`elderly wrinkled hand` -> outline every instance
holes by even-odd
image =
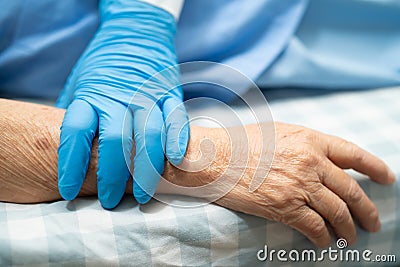
[[[395,176],[383,161],[372,155],[354,144],[339,138],[299,126],[280,123],[276,123],[276,142],[274,159],[269,174],[259,188],[252,193],[248,191],[248,185],[244,184],[243,179],[237,185],[226,197],[220,200],[224,206],[238,205],[239,201],[248,200],[254,204],[238,208],[244,212],[260,216],[286,224],[301,232],[320,248],[330,244],[331,239],[327,224],[332,227],[337,237],[344,238],[350,243],[354,243],[356,239],[356,230],[352,215],[365,230],[373,232],[380,230],[378,210],[358,184],[351,176],[342,170],[351,168],[370,177],[373,181],[383,184],[389,184],[395,182]],[[251,126],[247,127],[251,137],[250,141],[256,147],[259,142],[257,134],[251,134]],[[237,195],[236,203],[229,200],[229,194]]]

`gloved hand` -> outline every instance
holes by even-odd
[[[61,129],[60,145],[58,151],[58,185],[61,196],[68,201],[74,199],[79,192],[85,177],[91,153],[92,141],[97,131],[99,136],[98,183],[98,197],[103,207],[110,209],[118,205],[125,191],[126,183],[130,176],[129,167],[124,158],[129,159],[132,146],[132,132],[134,132],[135,148],[136,154],[134,160],[134,195],[137,201],[142,204],[148,202],[154,193],[164,167],[164,144],[168,159],[175,164],[179,164],[185,153],[189,135],[189,129],[187,113],[182,103],[183,95],[179,82],[179,69],[175,66],[177,62],[174,46],[174,39],[176,24],[174,17],[166,11],[144,2],[131,0],[102,0],[99,5],[101,23],[97,33],[75,66],[56,105],[67,109]],[[142,84],[152,76],[151,83]],[[126,112],[128,107],[134,112]],[[160,75],[154,75],[162,70]]]

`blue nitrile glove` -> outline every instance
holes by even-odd
[[[167,158],[174,164],[180,163],[186,150],[189,135],[188,116],[182,103],[183,95],[179,82],[179,69],[170,67],[177,64],[174,43],[176,24],[174,17],[167,11],[137,0],[101,0],[100,5],[101,24],[97,33],[75,66],[56,105],[67,109],[61,129],[58,169],[58,185],[61,196],[68,201],[74,199],[80,190],[86,174],[91,153],[92,141],[97,131],[99,136],[98,161],[98,196],[103,207],[110,209],[118,205],[124,193],[127,181],[130,175],[124,156],[132,147],[132,132],[134,132],[136,155],[134,159],[134,195],[138,202],[142,204],[148,202],[154,193],[164,168],[164,141]],[[147,79],[166,68],[170,68],[160,76],[155,76],[150,84],[140,87]],[[124,118],[128,105],[133,111],[133,118],[130,112]]]

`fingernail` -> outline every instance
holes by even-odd
[[[70,201],[76,198],[79,192],[80,191],[76,189],[76,186],[59,186],[59,192],[62,198],[68,201]]]
[[[390,169],[389,168],[388,173],[389,181],[393,183],[394,181],[395,183],[396,177],[396,176],[394,172]]]
[[[379,220],[375,223],[374,228],[374,232],[376,232],[380,230],[381,226],[381,222]]]
[[[134,196],[138,203],[141,204],[145,204],[150,201],[150,200],[152,197],[146,193],[142,191],[136,192],[134,192]]]
[[[112,184],[108,184],[106,185],[98,186],[98,196],[101,204],[103,208],[108,209],[112,209],[116,207],[119,203],[121,200],[125,190],[125,185]]]

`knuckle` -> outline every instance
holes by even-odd
[[[342,201],[338,204],[336,209],[332,215],[332,219],[331,221],[333,225],[339,225],[346,222],[348,219],[349,214],[348,213],[348,209],[346,204]]]
[[[365,157],[365,155],[362,151],[359,146],[352,142],[344,139],[341,139],[342,145],[342,147],[346,147],[350,150],[350,154],[354,161],[359,162],[360,162],[364,161]]]
[[[359,149],[357,148],[352,148],[352,153],[351,153],[353,158],[355,162],[360,163],[364,162],[365,158],[365,154],[361,153]]]
[[[353,143],[347,140],[340,137],[335,137],[338,142],[339,143],[341,147],[351,146],[355,145]]]
[[[311,238],[316,239],[318,239],[324,236],[326,232],[327,231],[326,226],[323,220],[314,220],[308,222],[308,227],[309,231],[308,232]]]
[[[285,159],[289,159],[293,162],[301,163],[301,166],[308,167],[314,167],[318,165],[321,161],[321,157],[317,151],[315,151],[313,147],[308,145],[302,145],[297,147],[289,148],[283,151],[282,155]]]
[[[302,125],[299,129],[299,133],[303,136],[304,140],[310,142],[310,141],[312,142],[314,141],[316,136],[315,137],[315,132],[312,130],[303,126]]]
[[[320,161],[318,165],[316,166],[315,171],[317,173],[319,180],[319,182],[322,184],[320,185],[326,184],[327,180],[331,177],[333,176],[332,169],[329,165],[329,163],[325,161]]]
[[[357,182],[352,179],[350,183],[349,187],[347,191],[346,197],[347,203],[351,205],[354,204],[360,203],[363,199],[363,194],[361,189],[358,185]]]
[[[312,151],[311,151],[307,153],[307,163],[312,166],[315,166],[320,162],[321,158],[318,154]]]
[[[287,196],[286,194],[282,194],[273,192],[274,193],[270,194],[270,199],[271,203],[272,203],[278,208],[286,207],[287,205]]]
[[[301,149],[297,150],[297,156],[299,160],[304,166],[314,168],[312,167],[316,167],[321,162],[321,158],[319,154],[311,147],[310,146],[306,146]]]
[[[321,183],[312,182],[307,185],[306,184],[306,189],[312,199],[315,199],[316,202],[320,202],[321,201],[325,198],[324,187]]]
[[[289,189],[290,190],[286,190],[287,194],[281,192],[284,192],[285,192],[284,190],[280,191],[280,192],[272,193],[269,197],[271,203],[279,210],[285,210],[289,212],[294,212],[292,211],[296,209],[301,205],[299,200],[297,198],[293,192],[289,193],[291,190]]]
[[[291,125],[291,127],[294,127],[294,131],[299,134],[305,135],[310,130],[304,126],[300,125]]]

